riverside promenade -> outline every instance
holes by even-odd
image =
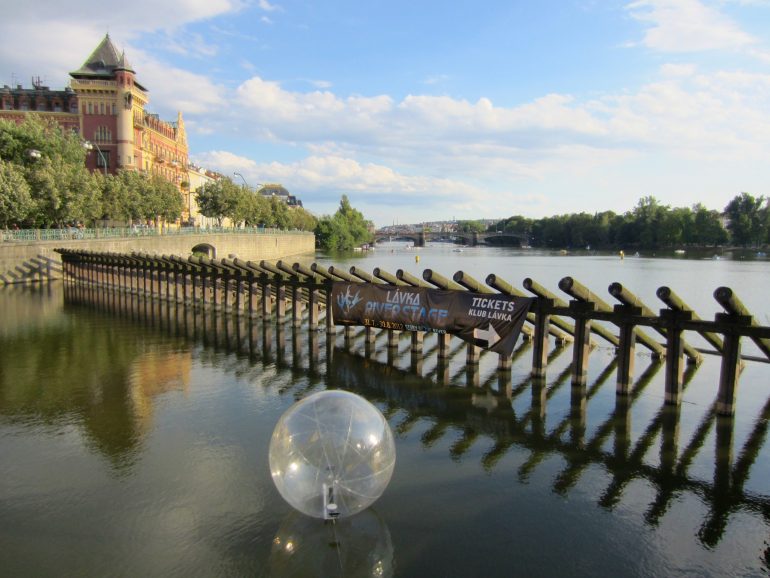
[[[265,228],[245,228],[241,229],[219,228],[212,229],[184,228],[163,231],[153,228],[71,229],[0,231],[0,286],[18,283],[43,282],[62,278],[61,257],[54,249],[65,248],[86,251],[129,253],[134,251],[144,253],[186,257],[192,254],[201,254],[213,259],[233,255],[249,260],[274,260],[313,252],[315,248],[315,238],[312,232],[293,231]]]

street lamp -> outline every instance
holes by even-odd
[[[241,173],[237,172],[234,172],[233,174],[241,179],[246,187],[249,188],[250,188],[247,182]]]
[[[29,158],[36,161],[36,160],[40,159],[42,155],[40,151],[35,149],[28,149],[26,152]]]
[[[95,148],[101,158],[103,165],[104,171],[104,175],[107,176],[107,162],[105,157],[100,148],[96,144],[89,141],[83,141],[83,148],[90,152]]]

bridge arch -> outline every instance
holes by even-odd
[[[191,252],[199,254],[205,254],[206,257],[210,259],[216,259],[216,248],[212,245],[208,243],[200,243],[192,247]]]

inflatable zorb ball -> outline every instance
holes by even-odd
[[[269,447],[269,464],[273,481],[282,497],[292,506],[308,516],[326,519],[350,516],[366,508],[379,498],[389,483],[395,464],[395,445],[391,429],[380,411],[364,398],[350,392],[339,390],[331,390],[314,394],[296,403],[283,414],[275,427]]]

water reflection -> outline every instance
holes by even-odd
[[[359,392],[368,398],[397,404],[406,416],[394,425],[396,433],[403,435],[424,418],[433,423],[419,438],[426,448],[433,446],[450,431],[460,435],[448,448],[452,460],[461,460],[480,435],[492,439],[492,447],[482,455],[480,465],[487,470],[494,469],[505,453],[515,446],[527,449],[531,454],[518,469],[519,480],[525,482],[541,462],[554,455],[564,458],[565,466],[553,481],[552,491],[566,496],[589,467],[599,465],[610,474],[610,482],[596,502],[600,506],[611,511],[626,497],[637,500],[629,486],[636,480],[643,480],[655,487],[655,497],[644,518],[652,526],[657,526],[677,495],[693,493],[709,507],[697,536],[706,547],[713,548],[721,539],[730,516],[739,511],[757,514],[770,523],[770,498],[746,492],[743,486],[765,440],[770,410],[770,400],[757,417],[737,461],[732,458],[734,419],[717,416],[713,404],[679,455],[681,408],[663,403],[638,437],[634,436],[631,419],[633,406],[663,366],[654,360],[637,379],[628,396],[617,396],[614,410],[587,437],[586,405],[616,369],[614,359],[589,386],[571,386],[569,409],[554,426],[546,428],[544,416],[550,398],[568,382],[571,367],[567,367],[549,384],[541,380],[527,379],[511,390],[463,387],[444,387],[427,378],[418,378],[405,372],[399,377],[390,366],[364,363],[341,350],[334,355],[330,372],[336,386]],[[687,472],[694,458],[702,450],[712,428],[714,432],[714,480],[703,480]],[[529,410],[518,416],[510,401],[527,390],[531,392],[532,402]],[[658,464],[650,463],[649,454],[655,441],[660,443]],[[694,374],[694,368],[686,374],[685,388]]]
[[[770,413],[770,400],[760,405],[758,414],[743,417],[741,436],[736,435],[736,419],[717,417],[714,406],[666,406],[661,395],[650,395],[650,385],[661,379],[662,363],[639,355],[640,372],[626,396],[616,396],[612,379],[617,361],[610,356],[602,365],[599,355],[585,385],[570,385],[569,349],[552,344],[548,359],[551,376],[534,380],[516,364],[520,361],[526,369],[532,344],[523,341],[514,353],[514,370],[498,371],[495,358],[483,357],[478,365],[466,368],[461,344],[439,360],[437,340],[427,337],[419,360],[403,337],[391,348],[384,332],[369,341],[364,330],[334,336],[285,323],[200,311],[129,295],[110,296],[81,290],[68,294],[68,307],[78,308],[79,315],[62,315],[52,327],[3,336],[0,346],[0,367],[14,369],[0,371],[0,412],[8,420],[38,424],[73,420],[83,427],[92,443],[115,464],[130,467],[153,414],[153,406],[164,392],[188,388],[191,358],[240,377],[276,371],[275,392],[299,399],[316,389],[331,387],[353,390],[378,404],[400,438],[411,439],[430,452],[444,451],[455,464],[475,465],[490,475],[510,465],[504,459],[511,454],[524,457],[513,465],[517,480],[528,484],[547,461],[559,468],[548,482],[553,495],[568,498],[591,471],[605,474],[593,500],[599,508],[612,512],[624,504],[648,500],[641,507],[645,524],[656,528],[684,495],[705,506],[686,513],[696,519],[695,539],[711,550],[723,540],[732,515],[751,515],[766,528],[770,525],[770,498],[745,488],[764,447]],[[337,542],[315,526],[306,528],[302,517],[287,519],[277,534],[269,564],[277,575],[294,575],[294,558],[286,556],[286,544],[308,544],[306,551],[329,562],[301,568],[340,569]],[[133,324],[180,338],[172,350],[125,329]],[[392,544],[386,527],[384,537],[366,538],[370,548],[384,548],[382,571],[392,571]],[[93,307],[110,311],[110,316],[94,315],[87,323],[82,316]],[[355,568],[372,568],[370,559],[345,562]],[[688,367],[684,390],[692,387],[696,367]],[[369,536],[374,533],[353,524],[351,532]],[[767,549],[755,554],[767,569]],[[640,495],[637,482],[650,489],[652,496]],[[49,353],[33,353],[41,341]],[[713,459],[704,476],[703,459]],[[50,382],[50,387],[41,392],[38,385]],[[371,527],[383,526],[378,517]]]
[[[276,578],[309,578],[313,577],[326,578],[355,576],[360,577],[386,578],[394,575],[394,548],[387,525],[373,507],[351,517],[343,518],[330,522],[308,517],[294,511],[284,520],[274,538],[269,559],[270,576]]]
[[[93,331],[94,319],[80,314],[68,314],[68,309],[15,307],[26,300],[12,299],[16,292],[10,292],[11,299],[3,299],[4,330],[0,338],[0,415],[10,423],[29,428],[48,428],[74,424],[82,429],[90,446],[109,460],[116,471],[129,469],[138,453],[143,435],[150,427],[153,413],[153,399],[169,390],[184,389],[189,385],[190,351],[164,351],[146,342],[142,336],[99,317],[99,331]]]

